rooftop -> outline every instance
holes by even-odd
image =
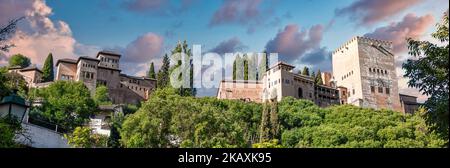
[[[86,56],[80,56],[77,62],[81,59],[85,59],[94,61],[98,61],[99,63],[100,59],[99,61],[98,59]]]
[[[56,64],[57,67],[59,63],[62,62],[74,64],[78,63],[77,62],[77,60],[71,59],[59,59]]]
[[[33,71],[34,70],[39,72],[42,73],[42,71],[35,66],[37,65],[34,65],[27,67],[20,70],[21,72],[26,71]]]
[[[144,76],[139,77],[127,75],[122,73],[119,75],[122,76],[133,79],[142,80],[155,80],[156,82],[156,79],[149,78]]]
[[[101,53],[103,55],[107,55],[121,57],[121,55],[120,54],[113,51],[104,50],[99,52],[98,52],[97,56],[95,57],[98,57]]]

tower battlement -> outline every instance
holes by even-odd
[[[342,45],[334,51],[333,50],[333,54],[343,51],[344,49],[348,49],[348,47],[351,43],[356,42],[366,43],[369,44],[377,46],[386,46],[390,49],[392,49],[392,42],[390,41],[382,40],[366,37],[358,36],[356,36],[354,37]]]

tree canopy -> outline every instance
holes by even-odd
[[[68,130],[72,130],[76,127],[82,125],[97,108],[95,101],[91,98],[89,90],[86,87],[82,82],[62,81],[56,81],[45,88],[39,89],[35,91],[36,97],[40,97],[44,99],[44,104],[40,107],[35,107],[42,113],[38,113],[40,118],[59,125],[63,127]]]
[[[427,110],[426,117],[427,122],[431,127],[439,132],[444,138],[448,139],[449,129],[449,103],[449,75],[449,24],[448,11],[445,13],[441,23],[437,25],[437,30],[432,35],[433,38],[441,42],[441,44],[435,44],[428,41],[419,41],[408,38],[408,42],[409,54],[415,58],[408,59],[406,63],[403,64],[403,68],[406,72],[404,76],[409,78],[408,85],[411,87],[418,88],[420,92],[430,97],[424,104]]]
[[[279,115],[282,132],[281,142],[284,147],[295,147],[308,148],[312,147],[339,148],[365,148],[363,147],[374,148],[423,147],[443,147],[447,140],[438,137],[434,131],[428,129],[424,121],[418,113],[415,115],[405,115],[401,113],[389,110],[375,110],[367,108],[362,108],[349,105],[345,105],[333,106],[325,109],[317,106],[312,101],[300,100],[290,97],[286,97],[279,104]]]
[[[16,54],[12,56],[9,60],[9,65],[10,67],[19,66],[23,68],[27,67],[31,65],[31,62],[29,58],[21,54]]]
[[[108,89],[107,87],[103,85],[99,85],[96,89],[95,96],[94,94],[94,99],[97,104],[112,104],[112,103],[109,97]]]
[[[219,147],[312,147],[343,147],[347,148],[360,147],[375,147],[380,148],[403,147],[442,147],[448,140],[439,137],[434,131],[429,129],[424,120],[419,113],[415,115],[405,115],[401,113],[389,110],[376,110],[348,105],[342,105],[325,108],[320,108],[310,101],[287,97],[277,104],[268,105],[232,100],[222,100],[207,97],[201,98],[179,96],[176,89],[166,88],[155,91],[150,98],[137,112],[126,117],[120,130],[121,144],[125,147],[198,147],[202,148]]]
[[[206,98],[184,97],[177,94],[177,90],[170,88],[156,90],[149,100],[143,104],[141,108],[135,113],[127,117],[124,122],[121,129],[122,144],[126,147],[200,147],[204,148],[213,147],[250,147],[252,143],[257,141],[257,133],[258,123],[260,119],[260,105],[253,103],[246,103],[238,101],[224,100],[218,100],[214,98]]]

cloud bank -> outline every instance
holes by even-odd
[[[403,11],[425,0],[358,0],[346,7],[338,9],[336,9],[335,14],[337,16],[347,16],[351,19],[357,21],[359,25],[371,25],[380,21],[382,21]]]

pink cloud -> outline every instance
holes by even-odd
[[[163,47],[164,40],[163,37],[153,33],[148,33],[146,34],[141,36],[136,39],[129,44],[127,46],[125,49],[124,56],[123,60],[127,62],[134,62],[138,63],[143,62],[147,62],[154,58],[159,57],[162,51]]]
[[[123,3],[123,7],[127,10],[132,12],[144,14],[151,13],[149,14],[166,15],[177,15],[185,11],[191,7],[194,3],[198,1],[199,0],[183,0],[179,1],[179,4],[174,3],[168,0],[125,0]]]
[[[280,57],[285,61],[293,61],[299,58],[304,54],[310,51],[319,47],[322,39],[324,28],[322,25],[316,25],[312,27],[308,30],[302,30],[304,31],[299,30],[299,26],[295,24],[291,24],[286,26],[282,31],[278,32],[275,38],[269,41],[266,45],[266,51],[273,53],[278,53]]]
[[[46,2],[42,0],[34,0],[32,1],[1,1],[0,5],[2,9],[4,7],[14,9],[14,12],[10,13],[2,13],[0,20],[2,24],[9,19],[17,18],[19,16],[25,16],[25,19],[20,21],[19,26],[16,32],[8,41],[8,43],[13,43],[16,47],[11,48],[9,52],[3,54],[9,57],[14,54],[19,53],[23,54],[29,57],[34,64],[42,65],[47,55],[51,52],[53,53],[54,59],[69,58],[76,57],[75,50],[75,46],[78,44],[72,36],[71,30],[68,24],[63,21],[54,21],[49,18],[52,13],[52,9],[44,3]]]
[[[426,34],[428,29],[433,25],[434,21],[434,17],[430,14],[422,16],[417,16],[414,14],[406,14],[401,21],[390,23],[389,25],[377,28],[373,32],[365,34],[364,36],[378,39],[392,41],[394,49],[393,50],[396,57],[396,67],[399,89],[399,93],[410,95],[417,96],[419,102],[424,102],[428,97],[420,93],[417,88],[412,88],[408,87],[407,83],[410,79],[403,77],[404,71],[402,68],[402,63],[408,58],[410,58],[407,53],[407,47],[406,38],[411,37],[409,38],[420,39],[428,37]]]
[[[335,12],[337,16],[348,16],[352,19],[356,19],[361,25],[370,25],[388,18],[391,16],[398,14],[404,10],[417,4],[425,0],[359,0],[355,2],[344,8],[338,9]]]
[[[215,47],[210,50],[210,52],[214,52],[220,54],[229,53],[233,53],[237,51],[241,51],[243,49],[247,47],[236,37],[233,37],[233,38],[223,41]]]
[[[430,14],[422,16],[417,16],[411,13],[405,16],[400,22],[394,22],[389,25],[375,29],[373,32],[365,34],[364,36],[384,40],[392,41],[394,46],[394,53],[400,53],[406,51],[407,47],[406,38],[412,38],[416,39],[421,37],[425,34],[427,30],[434,22],[434,17]]]
[[[250,21],[258,20],[261,13],[259,7],[262,1],[263,0],[249,0],[245,1],[233,0],[228,0],[224,2],[224,3],[214,14],[210,22],[211,26],[223,24],[228,23],[237,23],[244,24],[249,22]]]

